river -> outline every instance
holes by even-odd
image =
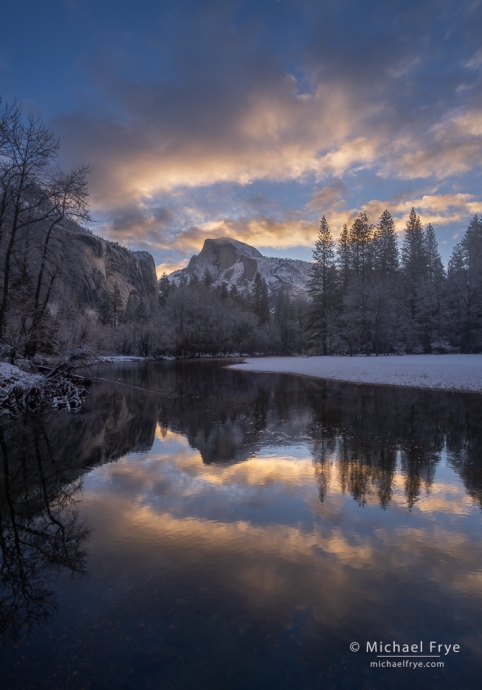
[[[226,361],[110,363],[90,373],[110,380],[93,384],[83,412],[25,415],[0,427],[0,618],[1,690],[25,688],[218,690],[435,688],[478,689],[481,675],[482,622],[482,396],[340,383],[279,374],[258,374],[226,369]]]

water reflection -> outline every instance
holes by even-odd
[[[2,642],[18,642],[22,632],[31,632],[47,620],[57,609],[55,594],[51,590],[52,580],[60,570],[66,569],[73,575],[85,574],[86,562],[85,544],[90,531],[79,518],[76,503],[80,482],[67,473],[64,464],[54,457],[50,440],[42,421],[34,420],[32,425],[26,426],[20,422],[5,429],[0,428],[1,473],[0,499],[0,638]]]
[[[52,605],[33,621],[56,645],[34,635],[23,665],[16,657],[2,659],[2,669],[12,688],[31,685],[40,677],[44,687],[198,688],[405,688],[408,676],[369,675],[365,657],[347,652],[351,639],[440,639],[463,645],[464,654],[444,671],[423,676],[423,688],[474,687],[480,670],[476,655],[482,641],[478,621],[482,608],[480,527],[482,406],[479,396],[358,386],[286,376],[261,375],[225,370],[219,362],[112,365],[101,373],[115,382],[94,385],[84,412],[77,416],[57,415],[48,420],[26,421],[21,434],[12,425],[4,429],[2,445],[6,494],[15,496],[16,524],[47,525],[45,542],[33,540],[43,558],[25,557],[33,563],[30,580]],[[56,568],[81,574],[88,563],[88,574],[81,587],[61,579],[57,588],[50,575]],[[2,541],[15,542],[8,501],[2,494]],[[63,604],[49,622],[42,622],[52,612],[56,595]],[[16,625],[28,625],[28,615],[21,614]],[[18,486],[13,494],[8,485],[14,479]]]
[[[130,449],[147,450],[152,446],[157,421],[163,429],[175,431],[187,437],[190,445],[199,450],[205,464],[242,462],[256,454],[261,447],[271,444],[306,442],[311,443],[315,474],[321,502],[328,491],[335,461],[343,492],[349,493],[361,506],[375,495],[382,508],[390,504],[397,467],[403,476],[407,508],[412,508],[422,494],[429,493],[440,456],[446,453],[452,467],[461,477],[470,496],[482,506],[482,401],[479,395],[384,387],[360,386],[280,375],[249,375],[223,369],[224,363],[182,362],[168,365],[142,364],[139,373],[135,368],[118,365],[110,370],[109,378],[133,385],[141,385],[154,393],[146,397],[134,389],[122,387],[110,391],[109,407],[117,412],[108,420],[118,428],[119,439],[125,439],[118,451],[110,450],[112,456],[120,456],[130,445]],[[109,398],[106,390],[103,394],[105,404]]]

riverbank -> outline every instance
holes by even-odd
[[[83,385],[77,382],[73,382],[66,369],[61,364],[46,373],[39,373],[36,367],[30,367],[33,371],[26,371],[18,366],[5,362],[0,362],[0,417],[11,417],[26,409],[34,412],[44,405],[54,409],[70,411],[77,411],[81,408],[87,393]]]
[[[244,371],[282,373],[287,373],[362,384],[387,385],[442,390],[465,391],[482,393],[482,355],[403,355],[405,356],[337,357],[328,356],[310,357],[286,357],[248,358],[244,363],[232,365],[230,368]]]

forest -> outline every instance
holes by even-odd
[[[168,346],[175,352],[185,354],[246,352],[264,354],[292,353],[366,355],[413,353],[477,353],[482,351],[482,218],[475,214],[462,239],[454,248],[446,270],[441,260],[435,230],[430,223],[424,228],[416,211],[412,208],[400,246],[391,214],[386,210],[375,225],[362,211],[349,228],[345,225],[338,240],[334,240],[324,215],[315,246],[306,297],[283,288],[270,300],[264,280],[257,273],[250,291],[239,293],[234,285],[229,291],[225,285],[212,286],[207,272],[203,280],[192,280],[188,284],[173,286],[165,275],[160,282],[161,316],[164,320]]]

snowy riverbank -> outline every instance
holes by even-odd
[[[47,375],[27,372],[19,367],[5,362],[0,362],[0,418],[15,416],[24,409],[35,411],[44,405],[58,410],[77,411],[81,408],[85,398],[86,392],[85,388],[66,377],[69,373],[60,365],[52,369]]]
[[[482,392],[482,355],[404,355],[406,356],[354,357],[287,357],[249,358],[242,364],[231,365],[231,368],[245,371],[287,373],[358,383],[412,387],[447,390]]]
[[[43,377],[39,374],[28,373],[16,366],[5,362],[0,362],[0,391],[10,388],[13,385],[18,385],[27,390],[33,386],[39,384]]]

